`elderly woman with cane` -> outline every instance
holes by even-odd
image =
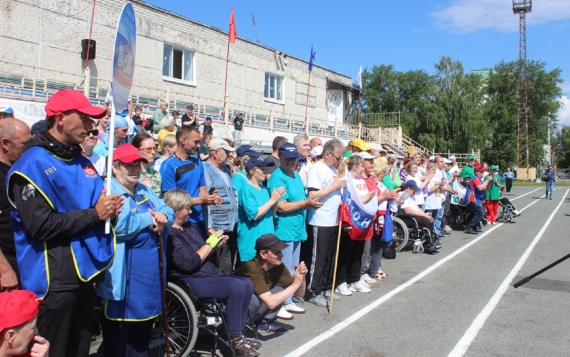
[[[99,294],[104,300],[102,326],[104,345],[104,353],[105,357],[140,356],[147,356],[149,342],[153,325],[153,319],[162,312],[161,274],[159,266],[160,255],[159,246],[161,237],[174,222],[174,212],[156,194],[151,188],[138,182],[142,171],[142,163],[146,163],[146,159],[142,157],[137,149],[130,144],[122,144],[114,151],[112,171],[112,193],[124,196],[125,202],[114,227],[117,240],[116,254],[111,266],[105,273],[105,280],[99,287]]]

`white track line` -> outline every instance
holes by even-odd
[[[509,288],[513,279],[518,273],[526,261],[541,238],[564,201],[565,198],[570,190],[568,189],[560,202],[519,260],[480,313],[475,319],[471,325],[447,357],[460,357],[464,355],[484,325],[487,319],[491,314]]]
[[[512,199],[510,200],[513,201],[515,200],[523,197],[540,189],[541,189],[540,187],[536,189],[527,193]]]
[[[503,225],[502,223],[496,225],[475,239],[446,257],[432,265],[405,283],[392,290],[355,313],[336,325],[325,331],[289,353],[284,357],[295,357],[300,356],[307,352],[314,347],[331,337],[359,319],[397,294],[409,287],[429,274],[485,237],[493,231]],[[519,211],[522,211],[538,201],[536,200]],[[530,191],[528,194],[535,191]]]

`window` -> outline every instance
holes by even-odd
[[[266,72],[265,77],[264,98],[267,99],[281,102],[283,101],[282,94],[282,84],[283,78],[279,76],[267,73]]]
[[[163,76],[169,79],[181,80],[181,81],[193,83],[194,81],[194,53],[188,50],[176,48],[171,45],[164,44],[163,59]]]

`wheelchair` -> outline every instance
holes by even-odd
[[[199,335],[213,337],[214,341],[212,351],[212,357],[216,356],[217,350],[221,343],[230,356],[234,356],[230,343],[229,334],[227,330],[223,304],[214,299],[197,299],[191,287],[181,279],[173,279],[168,282],[166,289],[166,304],[170,357],[188,357],[194,349]],[[149,357],[166,357],[166,348],[163,313],[154,320],[149,349]],[[246,325],[246,329],[256,330]]]
[[[398,213],[393,219],[394,238],[398,244],[398,237],[401,237],[401,244],[396,248],[400,251],[407,249],[411,249],[416,254],[429,253],[433,253],[437,252],[437,249],[428,246],[432,241],[432,234],[427,227],[422,228],[414,218],[413,216],[402,213]]]

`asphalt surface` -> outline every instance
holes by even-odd
[[[570,344],[570,294],[569,259],[517,289],[509,284],[533,273],[570,252],[566,221],[570,219],[570,194],[563,199],[568,188],[556,188],[553,201],[539,198],[545,193],[543,187],[515,187],[507,196],[520,209],[525,209],[515,223],[484,227],[484,232],[475,237],[456,230],[450,237],[442,239],[443,248],[437,255],[415,254],[409,251],[399,252],[396,259],[391,261],[383,260],[382,268],[390,277],[373,286],[371,293],[354,295],[334,303],[332,313],[305,302],[307,313],[283,324],[291,329],[287,334],[263,338],[264,344],[260,351],[263,356],[363,356],[367,357],[412,356],[568,356]],[[500,287],[510,274],[517,277],[506,282],[506,292],[489,314],[487,319],[472,325]],[[536,237],[538,242],[518,272],[512,271]],[[547,226],[547,221],[560,203],[560,207]],[[544,227],[540,241],[537,236]]]
[[[567,187],[555,188],[553,200],[544,200],[544,187],[515,187],[506,195],[523,214],[511,223],[485,226],[478,236],[456,231],[449,237],[442,239],[443,248],[435,255],[398,252],[396,260],[382,260],[382,269],[389,275],[387,279],[372,286],[372,292],[367,294],[355,293],[334,303],[332,313],[306,302],[302,305],[308,311],[290,321],[277,321],[290,331],[284,335],[260,336],[263,346],[260,350],[261,356],[352,356],[375,357],[402,356],[570,356],[570,288],[569,259],[515,290],[511,284],[570,253],[570,244],[566,222],[570,220],[570,194]],[[209,346],[201,344],[200,350],[206,350]]]

